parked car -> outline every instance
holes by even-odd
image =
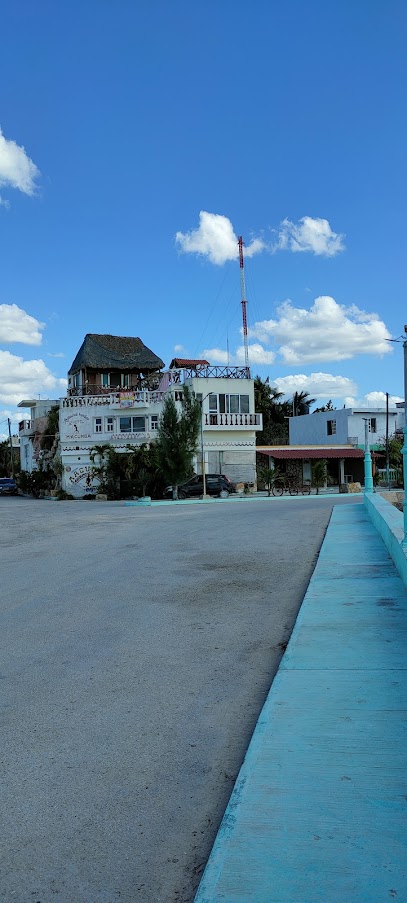
[[[6,477],[2,477],[4,478],[0,478],[0,495],[5,494],[17,494],[17,485],[14,479]]]
[[[221,498],[226,498],[236,490],[236,484],[231,481],[227,476],[216,474],[206,474],[205,478],[206,488],[206,494],[212,496],[217,496]],[[203,495],[203,480],[202,475],[195,475],[188,480],[178,485],[178,498],[181,499],[199,497]],[[172,498],[173,490],[173,486],[167,486],[164,492],[164,497],[168,498]]]

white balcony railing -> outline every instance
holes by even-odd
[[[147,406],[161,402],[163,397],[164,393],[157,390],[155,391],[142,390],[131,393],[127,393],[124,389],[123,392],[113,392],[108,394],[75,396],[70,396],[62,399],[62,407],[68,409],[72,409],[94,407],[133,408],[149,407]]]
[[[257,413],[253,414],[225,414],[209,413],[204,415],[204,429],[233,429],[262,430],[262,414]]]

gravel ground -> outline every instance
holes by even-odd
[[[316,560],[334,501],[327,498],[140,508],[93,502],[53,502],[0,498],[1,633],[2,723],[1,733],[2,809],[0,900],[11,903],[191,903],[252,732],[294,622]]]

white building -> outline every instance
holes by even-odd
[[[59,399],[36,399],[38,400],[29,399],[20,401],[18,407],[24,409],[29,409],[29,417],[19,422],[20,458],[20,462],[21,470],[30,473],[38,469],[38,464],[41,454],[41,439],[47,426],[48,418],[48,414],[51,408],[60,404]]]
[[[374,450],[383,443],[386,433],[386,411],[382,408],[347,408],[298,416],[289,419],[289,445],[304,446],[322,445],[333,446],[344,446],[348,445],[363,449],[365,444],[365,423],[367,419],[369,426],[369,447]],[[390,407],[389,412],[388,432],[390,436],[394,433],[398,425],[399,413],[395,405]]]
[[[188,385],[202,404],[202,425],[201,440],[207,473],[224,473],[233,480],[256,483],[256,431],[262,429],[262,416],[254,411],[254,381],[245,367],[213,367],[206,361],[174,359],[167,372],[162,372],[163,362],[138,339],[87,334],[70,370],[67,397],[60,400],[60,450],[63,468],[62,488],[78,498],[95,491],[96,485],[92,475],[93,466],[90,456],[92,446],[109,444],[118,452],[128,452],[127,446],[153,442],[156,438],[165,396],[169,392],[180,405],[184,385]],[[197,473],[201,471],[202,461],[201,448],[198,448],[194,464]]]

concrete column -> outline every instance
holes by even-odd
[[[345,481],[345,459],[341,458],[343,459],[339,459],[339,483],[344,485]]]
[[[404,537],[402,541],[402,546],[407,550],[407,426],[406,424],[403,430],[404,436],[404,442],[402,450],[403,460],[403,472],[404,494],[403,516],[404,518]]]
[[[372,471],[372,462],[370,450],[369,445],[369,422],[368,418],[363,418],[365,422],[365,444],[364,467],[364,490],[366,494],[372,493],[374,492]]]

